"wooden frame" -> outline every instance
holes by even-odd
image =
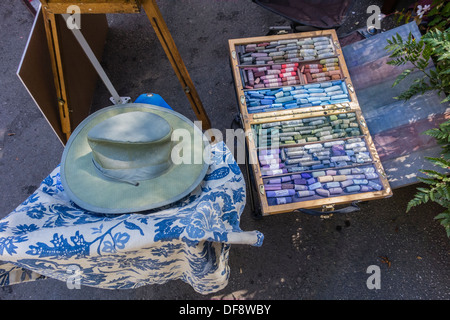
[[[238,103],[242,122],[246,135],[246,146],[248,150],[248,168],[252,171],[260,205],[262,216],[267,215],[290,212],[300,209],[320,208],[324,211],[337,205],[342,205],[355,202],[379,199],[392,196],[392,191],[363,116],[345,62],[335,30],[324,30],[319,31],[237,39],[229,39],[229,45],[231,66],[233,73]],[[252,125],[287,120],[301,119],[313,117],[335,115],[351,112],[356,113],[356,118],[372,159],[372,164],[375,168],[383,186],[383,190],[358,193],[285,204],[269,206],[265,192],[263,178],[258,159],[258,150],[255,143],[255,138],[252,131]],[[334,47],[335,56],[341,68],[343,78],[350,97],[350,102],[319,106],[315,106],[269,112],[249,113],[247,109],[247,104],[244,94],[245,90],[241,75],[241,68],[249,66],[240,65],[238,58],[238,46],[277,40],[306,38],[324,36],[330,37]],[[276,175],[277,177],[292,174],[292,173]],[[279,147],[290,147],[299,145],[291,145]],[[314,63],[314,60],[307,63]]]
[[[253,114],[248,114],[244,94],[244,88],[240,74],[240,68],[245,66],[240,65],[237,59],[237,46],[273,40],[280,40],[306,38],[309,37],[326,36],[331,37],[336,55],[342,68],[343,78],[346,82],[351,98],[350,106],[355,109],[358,104],[356,94],[353,88],[343,54],[335,30],[323,30],[321,31],[316,31],[300,33],[295,33],[272,36],[255,37],[229,40],[229,50],[231,61],[232,70],[234,78],[237,97],[239,104],[239,108],[244,121],[249,121],[256,119],[298,113],[304,110],[308,112],[316,110],[317,111],[331,108],[332,109],[336,107],[333,105],[322,107],[314,107],[298,110],[277,111],[276,113],[268,112]],[[307,61],[311,63],[315,61]]]
[[[59,111],[60,121],[62,131],[65,136],[66,142],[69,138],[72,130],[69,113],[69,107],[65,76],[64,75],[62,63],[59,31],[57,27],[56,16],[48,11],[43,10],[44,22],[50,56],[50,60],[54,77],[54,83],[57,95],[58,111]]]
[[[66,134],[62,132],[60,109],[57,94],[45,27],[45,23],[42,10],[38,10],[17,72],[18,76],[58,138],[63,144],[66,140]],[[98,75],[82,48],[77,42],[71,30],[65,27],[66,23],[62,17],[57,15],[55,19],[56,24],[54,28],[58,31],[61,39],[60,46],[61,60],[64,71],[64,81],[67,85],[66,95],[71,100],[69,113],[70,117],[70,124],[73,128],[89,115],[93,97],[98,79]],[[102,14],[82,15],[83,27],[81,32],[97,58],[101,59],[108,30],[106,15]]]
[[[55,14],[63,14],[67,13],[67,7],[71,5],[77,5],[81,10],[81,12],[86,13],[96,14],[101,13],[138,13],[140,10],[140,5],[138,1],[134,0],[110,0],[106,1],[88,0],[81,1],[67,0],[41,0],[43,7],[48,13]]]
[[[58,29],[58,25],[56,20],[59,15],[67,13],[67,8],[71,5],[77,5],[80,9],[81,14],[131,13],[139,13],[141,6],[145,11],[175,72],[197,118],[202,121],[203,129],[207,130],[211,128],[211,124],[202,104],[198,94],[165,22],[157,5],[155,0],[114,0],[110,1],[102,0],[72,1],[68,0],[41,0],[51,65],[53,72],[59,114],[61,127],[63,134],[62,140],[63,144],[68,140],[74,128],[79,123],[73,123],[71,113],[76,112],[73,107],[71,98],[68,94],[68,84],[66,80],[64,64],[62,60],[61,45],[61,30]]]
[[[267,215],[277,213],[291,212],[297,209],[308,208],[324,208],[328,206],[342,205],[358,201],[366,201],[390,197],[392,192],[382,165],[377,153],[363,116],[360,110],[353,110],[349,108],[340,108],[331,110],[310,112],[303,114],[291,115],[287,115],[271,118],[266,118],[263,120],[249,121],[249,130],[253,124],[266,123],[276,121],[302,119],[312,117],[336,115],[343,113],[351,112],[355,113],[366,143],[373,160],[372,164],[376,169],[383,187],[381,191],[375,191],[332,197],[280,205],[269,206],[265,195],[263,179],[268,178],[262,176],[260,167],[258,164],[258,157],[254,139],[252,134],[248,135],[247,142],[249,153],[249,159],[255,180],[256,188],[260,202],[262,214]],[[285,146],[286,148],[298,146],[296,145]],[[276,177],[291,175],[289,174],[283,174]]]

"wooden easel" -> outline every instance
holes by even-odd
[[[73,112],[70,99],[67,94],[67,85],[65,78],[60,48],[60,35],[57,28],[56,15],[61,14],[67,14],[67,8],[71,5],[79,6],[81,14],[131,13],[139,13],[141,6],[148,17],[155,32],[176,74],[198,120],[202,121],[203,129],[206,130],[211,128],[210,121],[204,109],[200,99],[183,61],[165,22],[157,5],[155,0],[86,0],[82,2],[70,0],[40,0],[42,4],[42,10],[44,17],[44,22],[57,96],[59,113],[62,131],[68,141],[73,129],[71,125],[70,113]]]

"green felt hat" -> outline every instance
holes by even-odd
[[[114,214],[138,212],[156,208],[173,203],[189,194],[200,184],[208,169],[209,159],[205,159],[203,155],[210,155],[208,142],[201,131],[187,118],[172,110],[147,104],[131,103],[104,108],[88,116],[74,131],[68,141],[63,153],[60,167],[61,181],[65,191],[72,201],[84,209],[95,212]],[[183,133],[174,137],[174,130]]]

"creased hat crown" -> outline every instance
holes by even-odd
[[[93,162],[99,174],[107,178],[122,182],[126,182],[137,185],[138,181],[146,180],[157,177],[169,169],[172,164],[170,158],[172,147],[171,135],[172,129],[169,123],[164,119],[156,114],[145,112],[135,111],[114,116],[99,123],[88,132],[87,139],[92,151]]]

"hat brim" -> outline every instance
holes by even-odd
[[[159,107],[147,104],[132,103],[104,108],[94,113],[81,122],[71,135],[63,152],[60,169],[62,186],[71,200],[85,210],[101,213],[116,214],[139,212],[156,208],[170,204],[179,200],[191,193],[202,181],[209,167],[209,159],[205,159],[204,155],[210,155],[209,144],[205,141],[203,133],[188,119],[182,115],[169,109]],[[171,168],[163,174],[153,179],[141,181],[138,186],[106,179],[97,172],[93,164],[91,149],[87,140],[89,130],[102,121],[119,114],[133,111],[151,112],[164,118],[174,129],[184,129],[189,132],[191,141],[182,141],[184,146],[190,144],[190,148],[183,148],[183,152],[190,151],[190,159],[187,163],[173,164]]]

